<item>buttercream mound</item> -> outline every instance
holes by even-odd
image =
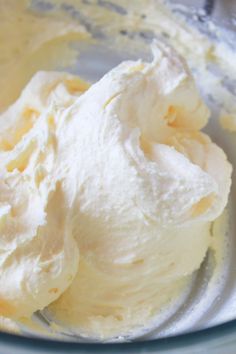
[[[0,116],[0,203],[0,226],[1,230],[0,247],[0,314],[14,318],[29,316],[34,312],[49,305],[49,310],[60,322],[85,334],[104,338],[122,334],[136,327],[145,325],[182,287],[184,280],[200,266],[211,243],[210,225],[222,212],[227,202],[231,179],[231,167],[223,151],[212,142],[208,136],[199,131],[208,122],[209,112],[198,93],[193,79],[184,61],[172,49],[161,43],[154,43],[153,48],[154,58],[152,62],[134,61],[123,62],[90,87],[79,78],[65,73],[39,72],[31,80],[15,103]]]

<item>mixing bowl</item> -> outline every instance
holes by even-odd
[[[236,281],[235,270],[236,234],[234,213],[236,198],[235,171],[228,208],[228,227],[221,244],[224,250],[220,270],[215,263],[213,251],[209,251],[200,269],[193,275],[190,286],[180,300],[154,321],[152,328],[141,332],[134,337],[118,338],[112,343],[101,343],[91,340],[87,340],[67,329],[55,326],[53,330],[50,326],[51,319],[46,310],[36,313],[33,320],[35,324],[35,329],[26,323],[20,324],[21,334],[13,334],[5,332],[0,332],[0,352],[5,354],[10,353],[133,353],[223,353],[236,353]],[[156,37],[171,42],[175,41],[180,32],[175,33],[170,28],[154,30],[153,22],[156,16],[149,18],[145,7],[148,1],[139,1],[140,20],[136,26],[131,26],[127,12],[127,8],[117,2],[99,0],[95,5],[112,15],[117,12],[122,18],[118,25],[111,27],[111,34],[104,26],[104,22],[89,17],[89,12],[74,8],[71,1],[64,1],[61,5],[62,12],[74,21],[78,20],[92,35],[94,41],[74,43],[75,49],[79,51],[78,63],[66,69],[71,72],[76,73],[93,83],[105,73],[123,60],[133,58],[149,58],[148,45]],[[218,81],[209,84],[207,90],[200,82],[199,87],[212,111],[212,116],[206,130],[213,140],[224,149],[230,161],[235,169],[236,163],[236,143],[235,134],[223,130],[219,123],[219,112],[223,107],[226,111],[230,111],[230,100],[224,101],[217,89],[215,96],[208,90],[217,82],[229,91],[231,95],[235,95],[236,69],[230,71],[220,60],[226,52],[229,57],[235,49],[236,29],[236,3],[232,1],[192,1],[173,1],[167,1],[167,6],[180,22],[179,29],[185,22],[191,29],[195,28],[211,42],[216,44],[223,43],[215,52],[216,59],[210,62],[205,69],[216,76]],[[183,51],[188,51],[187,58],[195,76],[199,82],[197,63],[192,57],[193,52],[199,53],[200,61],[203,57],[198,42],[193,46],[184,48],[185,41],[182,37]],[[48,1],[33,1],[32,10],[43,16],[52,11],[54,6]],[[93,1],[83,1],[83,9],[92,5]],[[120,37],[119,45],[116,45],[115,35]],[[38,327],[44,328],[39,332]]]

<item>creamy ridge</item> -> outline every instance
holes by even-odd
[[[0,314],[15,319],[27,316],[50,305],[49,310],[62,323],[87,335],[105,338],[123,334],[133,328],[144,325],[170,300],[170,296],[180,292],[186,280],[200,265],[211,243],[210,225],[222,212],[227,202],[231,180],[231,167],[223,151],[212,142],[208,136],[200,131],[208,121],[209,111],[200,97],[191,74],[184,60],[172,49],[159,41],[153,45],[153,62],[135,61],[123,62],[91,87],[79,78],[65,73],[49,72],[39,72],[30,81],[17,101],[0,115],[0,158],[1,170],[0,189],[1,239],[0,252]]]

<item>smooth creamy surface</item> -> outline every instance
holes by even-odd
[[[34,74],[39,70],[69,69],[74,71],[79,54],[84,51],[81,47],[82,41],[90,45],[97,44],[118,53],[128,52],[125,57],[130,57],[135,53],[134,57],[141,57],[149,52],[149,42],[154,38],[162,38],[173,46],[178,52],[184,56],[194,73],[202,92],[214,100],[215,115],[220,117],[222,127],[231,131],[236,131],[236,108],[235,95],[232,88],[236,79],[235,70],[235,53],[222,40],[222,31],[209,20],[198,27],[208,32],[211,39],[191,25],[194,21],[188,24],[176,14],[176,9],[172,12],[163,0],[143,0],[129,1],[123,0],[101,1],[91,0],[87,1],[79,0],[10,0],[6,1],[2,0],[0,4],[0,86],[3,88],[0,95],[0,113],[4,110],[18,98],[22,89]],[[194,17],[190,10],[188,18]],[[95,72],[92,66],[90,71]],[[85,75],[82,69],[81,74]]]
[[[221,116],[220,117],[220,123],[223,129],[227,130],[231,132],[235,132],[236,130],[236,114],[231,114],[226,112],[222,112]]]
[[[26,317],[50,304],[49,310],[62,323],[85,334],[104,338],[126,333],[134,327],[143,326],[174,296],[178,294],[193,271],[198,269],[211,243],[210,225],[222,212],[227,202],[230,185],[231,167],[221,149],[211,142],[210,137],[198,131],[207,123],[209,112],[199,96],[192,77],[185,63],[172,49],[160,43],[153,45],[154,58],[152,62],[134,61],[123,62],[90,87],[77,77],[68,74],[52,72],[39,72],[32,78],[17,101],[0,116],[0,160],[1,168],[0,191],[1,237],[0,276],[0,314],[14,318]]]
[[[52,12],[49,14],[45,12],[39,15],[36,10],[30,7],[31,0],[0,0],[0,85],[1,89],[0,100],[0,113],[4,110],[17,99],[23,88],[27,83],[35,72],[39,70],[51,70],[56,66],[59,68],[64,68],[72,65],[79,54],[71,44],[85,39],[89,40],[89,34],[82,25],[73,19],[68,19],[61,16],[55,16]]]
[[[56,18],[64,18],[82,24],[100,46],[104,46],[119,54],[127,51],[126,57],[130,57],[135,53],[135,58],[142,57],[149,52],[150,41],[155,38],[162,39],[170,44],[186,59],[197,80],[197,84],[204,96],[213,101],[215,119],[221,117],[222,126],[232,131],[236,131],[236,105],[234,88],[236,79],[235,60],[235,36],[223,30],[218,23],[213,23],[209,17],[202,20],[203,12],[197,12],[185,1],[186,7],[180,5],[183,1],[147,0],[139,0],[131,1],[123,0],[101,1],[91,0],[87,1],[79,0],[66,0],[66,7],[64,0],[47,0],[46,4],[51,6],[54,11],[40,11],[50,17],[53,12]],[[197,1],[196,8],[201,7]]]

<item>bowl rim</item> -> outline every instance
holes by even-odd
[[[0,334],[0,350],[2,345],[11,349],[18,348],[37,352],[43,350],[44,353],[96,353],[100,352],[105,353],[144,353],[144,350],[148,350],[148,353],[156,353],[163,350],[185,348],[196,345],[202,348],[211,346],[212,344],[216,345],[216,339],[218,344],[224,343],[226,345],[230,336],[230,341],[232,344],[232,333],[236,344],[236,320],[232,320],[227,322],[204,329],[194,331],[177,335],[170,336],[152,340],[117,343],[81,343],[49,338],[29,337],[25,335],[8,333],[1,331]]]

